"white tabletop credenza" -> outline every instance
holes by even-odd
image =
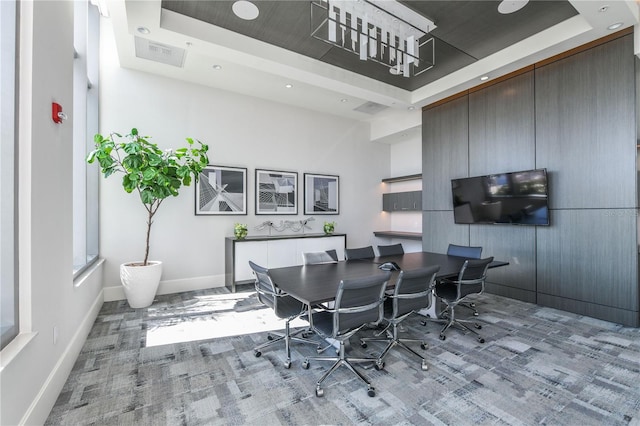
[[[250,236],[240,240],[229,236],[225,240],[225,286],[235,293],[237,284],[253,283],[255,279],[248,264],[249,260],[267,268],[272,268],[299,265],[303,265],[302,252],[323,251],[333,249],[337,251],[338,259],[344,259],[344,250],[346,246],[346,234],[335,233],[330,235],[322,234],[282,235],[274,236]]]

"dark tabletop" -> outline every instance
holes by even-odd
[[[307,304],[313,305],[334,300],[339,283],[343,279],[349,279],[385,273],[377,267],[382,263],[392,261],[397,263],[401,269],[415,269],[439,264],[440,268],[436,278],[443,278],[457,275],[466,258],[437,253],[423,252],[417,252],[398,255],[347,261],[342,261],[335,263],[274,268],[269,270],[273,282],[284,291]],[[392,271],[392,276],[389,283],[391,287],[396,281],[399,271]],[[507,262],[494,261],[489,267],[508,266]]]

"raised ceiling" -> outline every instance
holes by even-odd
[[[312,37],[311,31],[310,1],[255,1],[261,14],[254,20],[241,20],[232,11],[233,1],[164,1],[162,3],[162,8],[223,28],[352,72],[407,90],[413,91],[450,73],[490,55],[576,15],[576,11],[568,1],[546,1],[532,2],[516,13],[505,15],[498,13],[498,1],[400,1],[406,6],[436,23],[437,28],[430,33],[435,42],[436,66],[417,76],[409,78],[391,74],[387,67],[371,60],[361,60],[354,54]]]
[[[498,1],[399,1],[432,21],[438,27],[430,33],[435,39],[435,66],[421,75],[409,78],[390,74],[387,68],[372,61],[361,61],[353,54],[311,37],[310,1],[254,1],[261,13],[255,20],[247,21],[238,18],[231,12],[233,1],[195,1],[125,0],[108,2],[118,55],[122,66],[351,118],[366,119],[381,115],[379,111],[406,111],[410,107],[414,109],[480,83],[479,78],[484,75],[494,78],[553,55],[612,33],[607,27],[616,22],[622,22],[624,28],[638,23],[638,3],[634,1],[530,1],[523,9],[508,15],[498,13]],[[180,55],[177,66],[157,61],[157,52],[170,56]],[[137,31],[141,26],[149,29],[147,35]],[[148,55],[140,54],[146,44]],[[285,90],[285,83],[294,86]]]

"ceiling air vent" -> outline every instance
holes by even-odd
[[[373,102],[369,101],[371,102],[366,102],[355,108],[354,107],[354,111],[357,111],[365,113],[372,115],[376,114],[388,108],[387,106]]]
[[[184,62],[185,54],[185,49],[180,48],[152,41],[139,37],[135,37],[135,49],[136,57],[166,64],[178,67],[182,67]]]

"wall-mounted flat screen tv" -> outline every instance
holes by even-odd
[[[452,180],[452,189],[454,216],[455,224],[506,224],[529,225],[549,225],[548,196],[548,185],[546,169],[531,170],[455,179]]]

